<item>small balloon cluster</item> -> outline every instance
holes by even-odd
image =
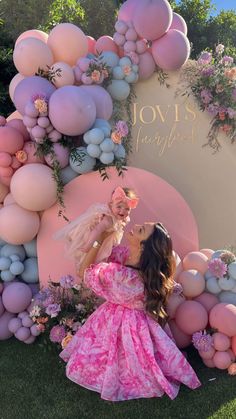
[[[97,84],[102,84],[105,80],[109,78],[110,70],[109,66],[105,63],[104,63],[102,59],[102,55],[96,56],[90,54],[92,58],[87,57],[83,57],[78,60],[74,69],[75,78],[77,83],[81,83],[86,85]]]
[[[139,64],[139,55],[144,53],[147,51],[148,47],[147,41],[145,39],[141,39],[135,29],[132,21],[125,22],[121,20],[117,20],[115,27],[116,31],[113,37],[114,42],[120,47],[122,47],[126,56],[129,56],[134,64]]]
[[[39,279],[38,272],[38,268],[36,248],[36,242],[34,239],[32,242],[21,245],[13,245],[2,242],[2,245],[0,249],[0,277],[2,281],[7,282],[14,280],[17,278],[19,278],[28,283],[37,283]]]
[[[14,283],[4,284],[0,283],[0,340],[4,340],[9,338],[14,335],[19,340],[27,344],[31,344],[40,333],[31,318],[29,314],[31,307],[31,302],[33,294],[29,285],[21,282],[12,282]]]

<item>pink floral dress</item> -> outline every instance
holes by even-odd
[[[197,388],[200,383],[194,371],[174,342],[168,327],[164,329],[144,312],[144,287],[138,271],[132,268],[121,265],[128,253],[120,248],[115,259],[114,252],[111,258],[113,262],[95,265],[86,270],[85,277],[85,284],[106,301],[95,311],[78,331],[66,348],[60,354],[61,358],[67,362],[66,374],[69,379],[86,388],[101,393],[101,397],[106,400],[117,401],[139,398],[161,397],[165,392],[172,400],[178,395],[180,382],[193,389]]]

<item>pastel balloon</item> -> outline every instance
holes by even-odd
[[[7,122],[7,126],[9,126],[14,128],[18,130],[22,134],[25,141],[26,141],[30,140],[30,136],[29,133],[26,128],[22,120],[23,119],[11,119],[11,120]]]
[[[139,55],[139,78],[142,79],[146,79],[150,78],[153,73],[154,73],[156,66],[155,62],[150,52],[148,51],[147,51],[142,54]]]
[[[104,63],[108,66],[112,68],[118,65],[119,61],[119,56],[115,53],[111,51],[104,51],[102,55],[102,62]]]
[[[212,328],[214,328],[230,337],[233,337],[236,333],[236,306],[231,304],[224,303],[220,303],[216,305],[215,305],[210,312],[209,319],[210,324]]]
[[[87,72],[89,68],[91,61],[92,60],[87,57],[83,57],[79,59],[76,64],[77,64],[77,65],[82,71],[83,72]]]
[[[221,370],[227,369],[230,365],[232,361],[231,362],[231,358],[228,352],[224,351],[216,351],[216,352],[213,358],[213,361],[216,367],[216,368],[223,369]]]
[[[172,333],[175,340],[176,344],[179,348],[184,348],[190,345],[191,343],[191,336],[186,334],[179,328],[174,320],[171,320],[168,322]]]
[[[11,283],[8,287],[4,289],[2,296],[2,300],[4,305],[6,309],[7,310],[12,313],[18,313],[26,309],[30,303],[32,297],[32,293],[30,289],[26,284],[19,282],[13,282],[15,283]]]
[[[25,259],[26,255],[25,251],[23,246],[19,245],[5,244],[1,249],[1,256],[8,257],[12,258],[10,257],[13,255],[18,256],[18,260],[24,261],[23,260]]]
[[[199,303],[195,301],[185,301],[177,308],[176,313],[175,320],[178,327],[186,334],[191,335],[196,332],[205,328],[208,322],[208,316],[207,312],[203,306]]]
[[[195,301],[196,301],[202,304],[203,306],[207,311],[208,313],[217,303],[218,305],[219,301],[217,297],[216,296],[206,292],[203,292],[203,293],[196,297],[195,296]]]
[[[155,40],[159,38],[165,34],[168,30],[171,24],[172,20],[172,10],[170,5],[167,0],[145,0],[138,3],[135,9],[135,13],[133,19],[134,27],[140,37],[149,40]]]
[[[175,29],[180,31],[185,35],[187,35],[187,25],[185,21],[182,16],[174,12],[173,13],[173,17],[171,25],[169,29]]]
[[[179,305],[183,303],[185,301],[185,297],[181,295],[173,294],[169,297],[167,305],[167,312],[170,319],[173,319],[175,316],[176,311]]]
[[[22,119],[23,117],[21,113],[16,110],[7,117],[7,122],[9,122],[13,119]]]
[[[28,339],[24,340],[24,343],[27,344],[31,344],[35,341],[36,337],[32,335],[30,335]]]
[[[0,181],[0,203],[2,203],[7,195],[8,195],[9,191],[9,188],[5,185],[3,185]]]
[[[18,261],[14,261],[13,263],[12,261],[10,268],[10,272],[14,275],[18,275],[22,274],[22,273],[24,270],[24,266],[22,262]]]
[[[40,222],[38,214],[35,212],[29,211],[21,207],[16,204],[12,204],[7,206],[0,209],[0,237],[7,242],[11,244],[21,244],[29,241],[33,239],[36,235],[38,233]]]
[[[24,316],[22,320],[22,325],[25,327],[31,327],[33,324],[33,319],[32,321],[31,317],[27,316]]]
[[[204,248],[205,249],[200,249],[200,253],[205,254],[203,255],[207,256],[208,259],[210,259],[214,252],[212,249]]]
[[[134,16],[135,10],[137,6],[137,1],[135,0],[127,0],[129,1],[125,1],[120,8],[118,14],[118,19],[122,21],[127,22],[132,21],[132,20]]]
[[[126,40],[125,36],[117,32],[116,32],[113,37],[113,39],[117,46],[118,45],[120,47],[121,47],[125,44]]]
[[[31,37],[36,38],[44,42],[45,43],[47,43],[48,35],[48,34],[40,30],[34,29],[30,30],[28,30],[24,32],[20,35],[19,36],[16,41],[15,44],[16,45],[22,40]]]
[[[31,101],[33,97],[37,94],[44,95],[46,100],[48,100],[50,96],[56,89],[47,79],[37,76],[31,76],[33,77],[28,77],[22,80],[17,86],[14,93],[14,103],[17,110],[24,116],[25,111],[25,107],[28,102]]]
[[[199,351],[199,355],[204,359],[212,359],[215,353],[216,352],[214,347],[212,347],[207,351]]]
[[[39,164],[29,164],[22,167],[16,171],[12,178],[11,183],[11,192],[13,196],[18,205],[27,210],[34,211],[41,211],[47,209],[53,205],[57,201],[56,184],[53,175],[52,170],[45,165]]]
[[[9,331],[14,334],[21,326],[22,328],[22,322],[20,318],[19,317],[15,317],[11,319],[8,324]]]
[[[37,163],[44,163],[45,161],[43,156],[40,156],[36,154],[37,148],[36,143],[32,141],[28,141],[24,143],[23,152],[24,150],[27,155],[27,158],[24,164]]]
[[[236,279],[236,262],[233,262],[229,264],[228,267],[228,271],[229,273],[232,278]]]
[[[231,362],[234,362],[235,360],[235,356],[232,350],[230,349],[227,350],[227,351],[231,359]]]
[[[68,148],[63,147],[61,144],[57,143],[55,143],[52,148],[53,150],[53,156],[50,152],[49,154],[45,156],[45,160],[50,167],[53,167],[55,161],[57,161],[60,167],[61,168],[65,168],[69,163],[69,152]]]
[[[36,239],[33,240],[27,243],[26,244],[25,242],[23,247],[25,251],[27,256],[30,257],[37,257],[37,243]]]
[[[4,281],[6,283],[14,280],[15,279],[15,275],[10,272],[10,270],[3,270],[0,275],[3,282]]]
[[[190,252],[184,257],[183,262],[183,266],[184,270],[196,270],[200,272],[201,272],[202,275],[204,275],[208,268],[208,260],[207,256],[204,255],[199,252]]]
[[[8,326],[9,321],[14,317],[15,317],[15,315],[6,311],[5,311],[1,317],[0,318],[0,340],[5,340],[10,338],[13,334],[13,333],[9,331]]]
[[[230,347],[230,341],[229,337],[222,333],[218,332],[217,332],[212,335],[213,339],[214,348],[219,351],[225,351],[229,349]]]
[[[91,86],[82,86],[80,87],[83,91],[91,96],[95,104],[96,108],[96,118],[107,120],[111,118],[113,111],[113,103],[110,95],[104,88],[100,86],[93,85]]]
[[[24,261],[24,270],[21,276],[24,281],[28,283],[37,283],[39,279],[38,268],[37,258],[35,257],[30,257]]]
[[[4,306],[3,305],[1,295],[0,298],[0,317],[1,317],[5,310]]]
[[[78,158],[75,160],[71,155],[70,160],[70,165],[73,170],[77,173],[79,174],[83,174],[92,171],[96,163],[96,159],[90,156],[89,156],[87,151],[85,147],[77,147],[76,151]]]
[[[62,180],[63,185],[65,185],[79,175],[69,166],[68,166],[63,169],[62,169],[60,173],[61,177],[61,182]]]
[[[88,43],[88,53],[94,54],[95,52],[95,47],[96,41],[93,37],[89,36],[86,36]]]
[[[218,283],[221,289],[227,291],[228,291],[234,288],[236,284],[235,278],[234,280],[232,277],[227,278],[223,277],[224,278],[219,278],[219,279]]]
[[[215,363],[214,365],[213,359],[203,359],[203,363],[209,368],[215,368]]]
[[[202,274],[196,270],[191,269],[193,270],[188,270],[181,272],[178,278],[178,282],[182,285],[183,289],[183,292],[186,297],[191,297],[193,298],[199,295],[204,291],[205,287],[205,280]]]
[[[30,329],[27,327],[21,327],[16,331],[15,336],[18,340],[23,341],[27,340],[30,336],[31,332],[30,334]]]
[[[122,80],[112,80],[107,89],[113,99],[120,101],[126,100],[130,93],[130,87],[128,83],[126,81]]]
[[[28,311],[24,310],[25,311],[23,311],[18,314],[18,318],[22,319],[26,316],[28,316]],[[28,310],[28,308],[26,309]]]
[[[223,303],[225,303],[232,304],[236,306],[236,294],[231,291],[223,291],[219,294],[218,298],[219,296],[219,301]]]
[[[88,52],[88,41],[86,36],[80,28],[73,24],[69,23],[62,23],[55,26],[49,34],[48,41],[47,43],[53,54],[54,58],[54,62],[61,61],[65,62],[71,66],[75,65],[79,57],[85,56]]]
[[[21,81],[25,78],[25,76],[19,73],[17,73],[13,78],[10,83],[9,88],[9,94],[12,101],[13,101],[15,89],[16,87],[20,82]]]
[[[111,164],[113,162],[114,158],[114,153],[112,152],[102,152],[99,158],[102,163],[105,164]]]
[[[175,29],[171,29],[161,38],[153,42],[152,47],[152,54],[155,62],[161,69],[170,71],[179,69],[187,60],[190,54],[190,44],[187,37],[181,32]]]
[[[14,128],[10,126],[2,126],[4,127],[0,127],[0,152],[6,152],[12,154],[13,154],[22,148],[24,143],[24,139],[22,135],[19,131]]]
[[[0,259],[0,270],[6,270],[10,268],[11,263],[11,259],[7,257],[1,256]]]
[[[146,44],[145,40],[138,40],[136,43],[136,50],[138,54],[144,54],[142,53],[146,52],[147,48],[147,42]]]
[[[112,37],[105,35],[103,36],[102,36],[96,41],[95,46],[95,52],[96,50],[99,54],[100,53],[104,51],[113,51],[114,53],[118,53],[118,49],[117,46],[112,38]]]
[[[81,134],[87,131],[94,123],[96,116],[96,107],[93,99],[91,95],[84,91],[84,88],[75,86],[64,86],[55,91],[50,98],[49,103],[49,117],[54,127],[60,132],[64,134],[73,136]]]
[[[53,63],[54,59],[51,50],[46,43],[36,38],[29,37],[22,40],[16,45],[13,54],[13,60],[18,72],[25,76],[32,76],[37,73],[39,68],[47,71],[49,66],[50,68]]]
[[[231,347],[234,354],[236,357],[236,335],[232,337],[231,342]]]
[[[57,88],[68,85],[73,85],[75,81],[75,78],[73,70],[71,66],[64,62],[57,62],[56,64],[55,62],[51,68],[55,75],[53,79],[53,83]]]
[[[206,289],[210,292],[214,294],[219,294],[221,292],[221,288],[219,286],[218,281],[215,277],[211,277],[207,280],[206,285]]]
[[[36,324],[32,325],[34,326],[31,326],[30,330],[32,335],[35,336],[39,336],[41,333],[39,329],[38,329]]]
[[[116,30],[118,34],[124,35],[127,31],[129,27],[128,26],[125,22],[126,21],[121,20],[117,20],[115,24],[115,30]]]

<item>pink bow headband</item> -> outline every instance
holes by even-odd
[[[138,198],[130,198],[126,195],[124,191],[121,187],[117,187],[113,193],[112,196],[112,201],[116,202],[121,201],[122,201],[126,202],[129,208],[132,209],[136,208],[139,200]]]

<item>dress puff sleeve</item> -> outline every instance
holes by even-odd
[[[106,301],[124,306],[129,308],[142,309],[144,308],[144,286],[137,270],[119,264],[110,262],[112,263],[101,263],[92,266],[85,271],[84,282],[86,286],[94,291],[96,295],[103,297]]]
[[[119,263],[123,265],[125,264],[128,258],[129,254],[129,252],[128,247],[120,245],[113,247],[111,255],[109,257],[108,262],[112,262]]]

